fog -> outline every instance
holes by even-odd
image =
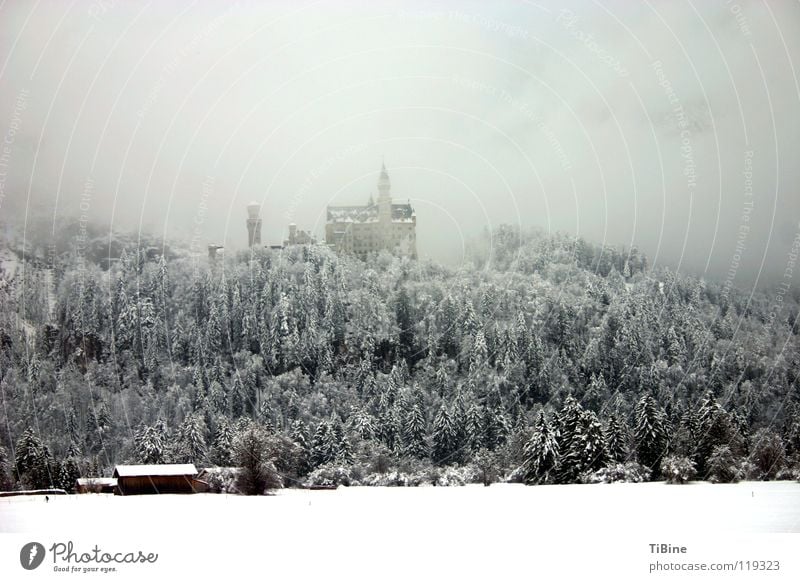
[[[794,2],[573,2],[560,9],[533,2],[197,2],[45,1],[35,3],[8,1],[0,7],[0,217],[23,230],[38,215],[56,230],[67,216],[97,221],[111,230],[147,229],[165,237],[246,248],[245,205],[252,199],[262,204],[263,243],[280,243],[291,221],[323,238],[326,204],[362,204],[373,194],[382,162],[389,170],[394,198],[416,207],[419,255],[458,265],[467,239],[506,223],[580,235],[593,242],[641,248],[655,265],[748,285],[782,281],[800,233],[800,196],[798,192],[800,4]]]

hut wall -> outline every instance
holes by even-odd
[[[143,494],[176,493],[193,493],[192,480],[190,476],[136,476],[134,477],[120,477],[118,480],[118,487],[120,495]]]

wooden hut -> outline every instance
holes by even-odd
[[[119,465],[115,467],[113,475],[117,480],[117,487],[115,492],[120,495],[171,493],[194,493],[197,489],[195,482],[198,472],[193,464],[162,464],[158,465]]]
[[[107,478],[92,477],[88,478],[78,478],[76,481],[75,491],[80,494],[91,493],[114,493],[115,488],[117,485],[117,479],[113,478]]]

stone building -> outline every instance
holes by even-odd
[[[384,164],[378,182],[378,198],[376,203],[371,196],[367,204],[362,206],[328,206],[325,236],[326,243],[340,253],[352,254],[364,259],[370,254],[385,250],[400,256],[417,257],[416,244],[416,214],[410,203],[392,203],[390,177]]]
[[[309,245],[316,244],[316,239],[309,231],[298,229],[296,223],[289,223],[289,234],[288,239],[284,240],[283,247],[297,245]]]
[[[261,245],[261,233],[262,221],[260,217],[260,204],[256,202],[251,202],[247,207],[248,218],[246,222],[248,233],[248,246],[251,247],[255,246],[257,247]]]

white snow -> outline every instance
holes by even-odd
[[[274,578],[310,579],[325,574],[329,580],[428,580],[438,576],[454,580],[493,580],[508,576],[528,580],[541,579],[538,574],[548,573],[551,579],[576,579],[572,575],[606,569],[605,579],[645,579],[650,543],[679,543],[691,546],[696,561],[706,552],[731,549],[731,559],[789,559],[779,555],[786,543],[797,543],[800,526],[800,484],[792,482],[746,482],[732,485],[643,483],[639,484],[536,486],[498,484],[490,486],[398,488],[341,487],[335,491],[282,490],[273,496],[251,497],[207,494],[146,496],[80,495],[58,496],[47,503],[40,497],[0,498],[0,532],[26,534],[11,537],[26,542],[39,537],[44,545],[61,539],[152,548],[172,558],[164,567],[189,567],[178,556],[192,562],[199,579],[209,579],[212,572],[226,573],[261,559],[259,570]],[[225,556],[236,556],[243,561],[236,564]],[[748,552],[748,556],[736,555],[735,548]],[[733,541],[720,549],[720,539]],[[764,556],[762,545],[774,554]],[[0,552],[0,573],[5,571]]]

